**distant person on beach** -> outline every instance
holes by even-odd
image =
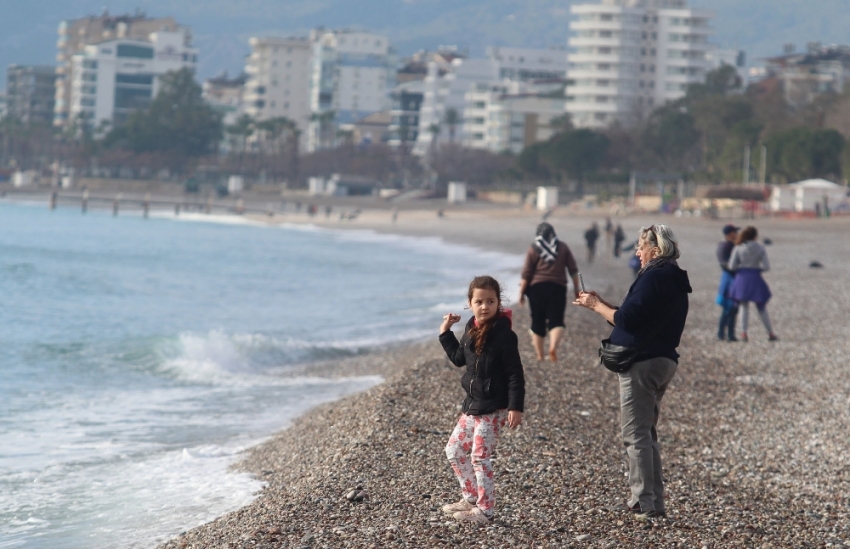
[[[577,264],[568,246],[558,239],[553,227],[547,221],[538,225],[535,239],[527,251],[525,263],[522,272],[519,293],[519,304],[524,307],[526,295],[528,297],[531,319],[532,342],[538,360],[544,360],[544,340],[548,332],[550,337],[549,348],[549,357],[553,362],[557,360],[557,350],[565,330],[564,317],[567,299],[567,271],[572,279],[575,290],[575,297],[578,297],[579,281]]]
[[[588,263],[592,263],[596,253],[596,244],[600,234],[598,226],[595,221],[590,228],[584,232],[587,248],[587,259]]]
[[[467,366],[461,381],[466,396],[462,404],[462,412],[445,448],[446,454],[460,484],[462,496],[458,502],[444,505],[441,510],[458,521],[485,524],[492,522],[495,502],[494,473],[491,462],[501,428],[506,424],[513,429],[520,425],[524,408],[525,384],[523,368],[518,348],[518,338],[512,330],[510,311],[502,308],[500,284],[490,276],[479,276],[471,281],[468,291],[468,304],[473,313],[459,342],[450,328],[460,320],[460,315],[449,313],[444,316],[440,329],[440,342],[452,363],[459,367]]]
[[[722,271],[716,299],[716,303],[722,307],[718,329],[718,340],[737,341],[735,330],[738,311],[738,305],[728,294],[735,276],[733,271],[729,269],[729,262],[740,228],[728,223],[722,230],[724,239],[717,245],[716,256]]]
[[[742,341],[748,341],[749,302],[755,302],[759,316],[767,331],[769,341],[777,341],[778,339],[773,330],[766,306],[772,295],[768,286],[762,277],[762,273],[768,271],[770,267],[765,247],[756,241],[758,234],[757,229],[752,226],[748,226],[740,232],[729,260],[729,269],[736,274],[729,290],[729,296],[741,306]]]
[[[631,494],[627,509],[642,520],[666,516],[664,486],[657,429],[661,401],[677,369],[679,356],[677,351],[688,313],[688,294],[692,292],[687,272],[679,268],[676,261],[680,255],[677,240],[668,226],[659,224],[640,229],[636,254],[642,267],[619,307],[609,304],[595,292],[582,292],[574,303],[598,313],[614,327],[609,337],[610,343],[636,352],[630,368],[619,374],[619,382],[622,438],[629,458],[628,478]]]
[[[604,228],[606,248],[607,250],[611,250],[612,248],[614,233],[614,226],[612,221],[610,217],[606,217]]]
[[[621,251],[622,245],[626,238],[625,233],[621,224],[617,224],[616,229],[614,233],[614,243],[613,254],[615,258],[619,258]]]

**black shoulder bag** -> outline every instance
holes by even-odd
[[[623,373],[629,370],[637,357],[643,350],[643,346],[632,347],[616,345],[610,342],[610,338],[602,339],[598,352],[601,364],[607,369],[616,373]],[[656,325],[656,328],[648,333],[644,341],[649,341],[654,337],[659,334],[664,325],[669,321],[681,305],[680,302],[672,313],[664,321]]]

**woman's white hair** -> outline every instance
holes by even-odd
[[[656,257],[665,257],[673,259],[678,259],[680,255],[677,239],[669,226],[661,224],[656,224],[649,227],[642,227],[639,232],[639,241],[646,241],[659,250]]]

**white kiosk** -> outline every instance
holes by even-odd
[[[558,205],[558,187],[541,187],[543,186],[537,188],[537,210],[548,210]]]
[[[447,198],[449,203],[461,203],[467,201],[467,187],[465,182],[450,182],[448,185],[448,191]]]

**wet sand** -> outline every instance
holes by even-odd
[[[848,519],[850,394],[847,370],[850,294],[850,219],[812,220],[756,220],[761,235],[774,241],[768,250],[773,270],[764,275],[775,296],[768,306],[779,341],[770,344],[754,310],[750,316],[750,343],[720,342],[715,335],[720,308],[713,303],[720,272],[713,255],[723,221],[665,216],[620,218],[630,239],[641,225],[668,223],[677,234],[694,291],[677,374],[664,401],[659,429],[668,487],[668,518],[642,523],[618,509],[627,497],[625,452],[620,441],[616,376],[597,365],[596,348],[609,329],[598,315],[569,306],[566,313],[567,334],[557,363],[535,361],[529,340],[527,310],[516,310],[514,316],[527,378],[527,408],[522,428],[502,435],[495,462],[498,489],[495,523],[483,528],[454,524],[439,512],[439,505],[457,499],[459,490],[442,451],[462,400],[459,369],[449,366],[436,338],[440,317],[434,317],[434,340],[310,368],[328,375],[382,374],[387,381],[363,393],[316,408],[264,444],[250,450],[237,466],[267,481],[268,486],[252,504],[171,540],[162,547],[338,548],[343,547],[834,547],[850,546],[850,523]],[[444,213],[402,211],[394,224],[388,211],[367,212],[350,222],[314,219],[315,225],[437,237],[482,248],[524,254],[540,216],[531,212],[501,210]],[[550,218],[560,237],[573,248],[587,284],[612,302],[620,300],[632,278],[625,260],[601,256],[588,266],[580,234],[594,218],[561,212]],[[344,495],[360,486],[369,496],[361,503],[350,503]],[[825,268],[810,269],[813,259]]]

